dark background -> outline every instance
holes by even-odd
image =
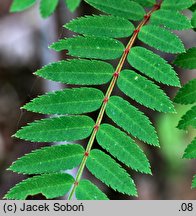
[[[1,0],[0,3],[0,198],[2,199],[7,191],[18,182],[28,176],[19,175],[5,170],[10,166],[13,161],[32,150],[50,144],[45,144],[25,142],[11,137],[20,127],[32,121],[44,117],[37,114],[20,110],[20,107],[33,98],[45,92],[64,88],[65,86],[58,83],[52,82],[36,77],[33,73],[43,65],[66,58],[66,52],[58,53],[52,51],[48,49],[48,45],[62,37],[68,37],[73,35],[61,26],[73,18],[84,14],[99,13],[83,2],[75,13],[71,13],[66,9],[63,0],[59,5],[54,15],[44,21],[39,15],[38,5],[24,12],[10,15],[9,10],[11,0]],[[129,171],[136,183],[139,194],[139,199],[196,199],[196,190],[191,190],[192,175],[196,172],[195,160],[190,161],[181,159],[185,148],[195,135],[195,131],[182,132],[175,128],[181,116],[190,107],[184,106],[180,106],[176,107],[178,114],[161,114],[140,106],[126,97],[133,104],[140,108],[143,112],[149,116],[151,120],[155,125],[159,135],[162,148],[158,149],[139,143],[138,143],[145,151],[149,159],[152,166],[153,176],[144,175],[133,171]],[[97,184],[108,195],[110,199],[134,199],[118,193],[105,187],[101,182],[97,180],[89,173],[85,171],[85,176]],[[192,30],[188,31],[177,32],[185,44],[186,49],[196,45],[195,34]],[[180,70],[176,68],[181,79],[182,85],[195,76],[195,71]],[[172,99],[178,89],[161,86]],[[175,56],[159,53],[171,63]],[[45,199],[40,194],[33,199]],[[191,12],[185,11],[185,12],[191,18]],[[121,93],[115,88],[116,95]],[[101,88],[105,92],[107,85]],[[92,113],[95,118],[97,113]],[[116,66],[117,62],[112,62]],[[72,171],[73,176],[76,171]],[[122,43],[126,43],[125,39]],[[137,41],[137,45],[141,43]],[[108,120],[106,117],[104,121]],[[86,144],[84,140],[83,144]]]

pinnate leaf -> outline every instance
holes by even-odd
[[[79,5],[81,1],[82,0],[65,0],[65,2],[68,8],[71,12],[74,12]]]
[[[119,58],[122,54],[124,50],[124,45],[120,42],[114,39],[105,37],[85,36],[86,37],[80,36],[78,36],[73,38],[63,39],[51,45],[51,48],[57,51],[67,50],[69,51],[68,55],[75,56],[85,58],[93,58],[106,60]]]
[[[184,113],[186,114],[182,116],[182,118],[179,123],[177,127],[180,129],[186,130],[188,127],[189,126],[193,126],[191,127],[196,128],[196,106],[194,106],[190,109],[192,110],[187,111],[187,113]]]
[[[36,98],[32,101],[24,106],[22,107],[27,110],[44,114],[80,114],[94,111],[98,109],[101,105],[104,97],[103,93],[99,90],[94,88],[75,88],[71,89],[65,89],[62,91],[58,91],[51,93],[47,93],[47,94]]]
[[[141,104],[154,110],[156,110],[162,112],[175,112],[174,106],[165,93],[156,85],[153,82],[138,74],[133,71],[129,70],[126,70],[122,71],[120,76],[118,80],[118,86],[120,89],[122,91],[127,95]]]
[[[41,193],[48,199],[56,198],[57,197],[64,196],[69,190],[74,182],[74,178],[71,176],[67,174],[61,173],[62,174],[58,174],[54,173],[56,174],[46,174],[39,176],[35,176],[31,178],[29,178],[21,182],[15,186],[6,194],[5,198],[8,199],[13,199],[22,200],[26,199],[29,195],[36,195],[40,193]]]
[[[176,35],[165,29],[158,26],[152,25],[147,25],[143,27],[142,27],[139,33],[138,38],[143,42],[155,48],[155,49],[163,51],[169,53],[180,53],[185,51],[184,45],[183,44],[181,40]],[[160,36],[161,34],[161,38]]]
[[[121,127],[126,131],[141,140],[147,143],[155,146],[159,146],[159,144],[156,132],[150,121],[143,113],[123,99],[117,96],[112,96],[109,101],[106,110],[107,115],[118,125]]]
[[[87,3],[91,5],[97,9],[107,13],[121,17],[122,17],[133,20],[140,20],[144,16],[145,12],[143,8],[137,3],[129,0],[120,0],[122,1],[116,0],[85,0]]]
[[[11,6],[10,11],[13,12],[19,12],[24,10],[32,6],[36,3],[36,0],[24,0],[26,1],[22,0],[14,0]]]
[[[164,0],[161,6],[161,8],[172,10],[183,10],[188,8],[193,5],[194,1],[195,0]]]
[[[41,0],[40,5],[40,12],[43,18],[46,18],[50,16],[55,10],[57,6],[59,0],[51,0],[53,1],[49,0]]]
[[[79,182],[79,184],[76,189],[76,198],[79,200],[108,200],[107,196],[101,191],[98,187],[88,180],[84,179]]]
[[[173,86],[180,86],[179,78],[178,77],[176,73],[170,65],[162,58],[159,55],[155,54],[151,51],[141,47],[133,47],[130,52],[128,56],[128,62],[135,68],[149,77],[154,79],[155,80],[162,83]]]
[[[35,74],[44,78],[47,79],[60,82],[67,84],[84,85],[98,85],[106,83],[111,79],[112,75],[114,72],[114,68],[109,64],[105,62],[94,60],[86,60],[72,59],[74,60],[66,61],[62,61],[50,64],[37,71]]]
[[[90,117],[86,116],[61,116],[63,117],[58,117],[39,120],[29,124],[29,125],[24,127],[18,131],[15,135],[15,137],[20,138],[26,140],[37,142],[44,142],[71,141],[80,140],[88,137],[90,134],[93,128],[94,124],[94,122]]]
[[[92,16],[87,16],[78,18],[73,20],[64,26],[68,29],[81,34],[97,36],[103,36],[115,38],[119,38],[126,37],[130,36],[133,32],[134,28],[133,24],[126,19],[118,17],[113,16],[99,15],[101,16],[94,15]]]
[[[129,167],[137,171],[148,174],[151,174],[151,171],[149,162],[142,150],[138,147],[132,139],[125,133],[114,127],[108,124],[102,124],[99,129],[96,138],[99,144],[102,148],[106,149],[109,153]]]
[[[195,159],[196,157],[196,136],[195,139],[189,144],[185,150],[183,157],[184,158],[191,159]]]
[[[113,159],[108,155],[101,151],[96,149],[92,150],[86,164],[89,171],[104,183],[111,188],[120,192],[123,193],[130,195],[137,196],[137,193],[135,185],[133,181],[127,172]]]
[[[15,172],[26,174],[38,174],[47,173],[58,172],[63,170],[72,169],[78,166],[82,160],[83,154],[84,156],[84,151],[83,147],[77,144],[68,144],[64,145],[59,145],[47,147],[42,148],[34,151],[20,158],[13,163],[9,169]]]
[[[187,69],[196,69],[196,47],[194,47],[189,49],[185,52],[187,53],[183,53],[177,56],[176,61],[175,59],[174,64],[182,68]]]
[[[159,10],[155,12],[154,12],[151,17],[150,20],[151,24],[156,25],[161,25],[169,28],[173,30],[183,30],[192,28],[190,21],[191,20],[188,20],[186,16],[183,15],[177,11],[163,10]]]
[[[194,80],[191,80],[180,89],[177,94],[175,98],[174,97],[174,102],[181,104],[186,104],[184,105],[191,104],[192,104],[196,102],[196,79],[192,79]]]

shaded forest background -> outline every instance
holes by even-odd
[[[44,118],[43,116],[21,110],[20,107],[37,96],[45,92],[57,90],[67,86],[36,77],[33,73],[45,64],[67,58],[66,52],[57,53],[48,49],[49,45],[60,38],[72,36],[72,33],[61,27],[67,22],[75,17],[94,13],[97,15],[98,11],[94,10],[83,2],[75,13],[70,13],[66,8],[63,1],[59,4],[57,11],[50,18],[43,20],[39,15],[38,5],[24,12],[10,15],[9,10],[12,0],[1,0],[0,3],[0,199],[2,199],[7,190],[23,179],[29,176],[19,175],[6,170],[17,158],[33,150],[50,144],[45,144],[25,142],[21,140],[11,138],[11,135],[15,133],[20,127],[36,119]],[[195,131],[183,132],[176,129],[177,122],[182,115],[189,107],[180,106],[176,107],[178,114],[160,114],[152,111],[139,105],[127,98],[133,104],[140,108],[143,112],[147,114],[154,123],[160,137],[161,149],[158,149],[138,143],[144,150],[147,154],[152,166],[153,176],[140,174],[133,171],[130,172],[136,183],[139,194],[139,199],[196,199],[196,190],[191,189],[192,176],[196,171],[196,164],[194,160],[190,161],[181,159],[186,145],[190,142],[194,135]],[[125,196],[108,189],[99,181],[86,171],[85,175],[97,184],[108,195],[110,199],[134,199],[131,197]],[[186,49],[196,45],[195,33],[192,30],[188,31],[177,32],[185,44]],[[180,70],[176,68],[181,79],[181,83],[184,84],[189,80],[196,76],[195,71]],[[161,86],[172,99],[178,89]],[[157,52],[170,62],[173,62],[174,56]],[[45,199],[40,195],[28,199]],[[191,16],[191,12],[185,11],[188,16]],[[107,85],[101,88],[105,92]],[[95,118],[97,113],[92,114]],[[119,94],[118,89],[114,90]],[[122,41],[126,44],[126,39]],[[115,67],[117,62],[113,62]],[[137,41],[137,45],[141,43]],[[86,144],[84,140],[83,144]]]

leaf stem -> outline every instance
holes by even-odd
[[[129,41],[122,55],[114,73],[111,81],[107,91],[99,113],[93,130],[86,148],[86,151],[84,155],[81,163],[77,172],[75,182],[73,186],[69,195],[68,200],[71,200],[75,192],[76,188],[78,185],[84,170],[88,156],[90,153],[92,147],[98,130],[104,115],[107,104],[115,85],[119,75],[121,71],[128,54],[134,43],[137,37],[140,30],[149,20],[151,15],[154,11],[159,10],[161,5],[162,1],[158,4],[155,4],[153,8],[144,16],[144,18],[137,27]]]

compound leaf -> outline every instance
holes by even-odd
[[[194,80],[191,80],[180,89],[177,94],[175,98],[174,97],[174,102],[176,103],[188,105],[186,104],[192,104],[196,102],[196,79],[192,79]]]
[[[179,123],[177,127],[180,129],[184,129],[183,130],[187,129],[188,126],[193,126],[191,127],[196,128],[196,106],[194,106],[190,109],[192,110],[187,111],[187,113],[184,113],[186,114],[182,116],[182,118]]]
[[[122,17],[133,20],[140,20],[144,16],[145,12],[143,8],[137,3],[129,0],[120,0],[122,1],[116,0],[85,0],[87,3],[91,5],[97,9],[107,13],[121,17]]]
[[[71,141],[80,140],[88,137],[90,134],[93,128],[94,124],[94,122],[90,117],[86,116],[61,116],[63,117],[59,117],[44,119],[37,121],[33,122],[19,130],[15,135],[15,137],[20,138],[26,140],[37,142],[50,142]]]
[[[51,0],[53,1],[49,0],[41,0],[40,5],[40,12],[43,18],[46,18],[50,16],[55,10],[58,4],[58,1],[60,0]]]
[[[76,9],[80,4],[81,0],[65,0],[65,2],[68,8],[71,12],[74,12]]]
[[[185,150],[183,157],[184,158],[191,159],[195,159],[196,157],[196,136],[195,139],[189,144]]]
[[[84,154],[84,148],[81,146],[77,144],[67,144],[65,145],[58,145],[54,146],[46,147],[33,151],[30,153],[22,157],[17,160],[10,166],[9,170],[11,170],[15,172],[26,174],[38,174],[47,173],[58,172],[63,170],[72,169],[78,166],[82,160],[82,158]]]
[[[186,16],[183,15],[177,11],[163,10],[159,10],[152,14],[152,15],[150,19],[151,24],[156,25],[161,25],[165,27],[167,27],[173,30],[181,30],[190,29],[192,28],[190,20],[188,20]],[[172,16],[172,20],[171,18]]]
[[[125,100],[117,96],[112,96],[109,101],[106,110],[107,115],[118,125],[124,129],[126,131],[141,140],[147,143],[155,146],[159,146],[159,143],[156,132],[149,119],[141,112],[140,111]]]
[[[194,47],[189,49],[185,52],[187,53],[183,53],[177,56],[176,61],[175,59],[174,64],[180,67],[180,68],[189,69],[196,69],[196,47]]]
[[[130,97],[135,100],[139,103],[154,110],[156,110],[162,112],[175,112],[174,106],[165,93],[156,85],[153,82],[138,74],[133,71],[129,70],[125,70],[123,71],[122,71],[120,76],[118,80],[118,86],[122,92],[123,92]]]
[[[62,173],[60,174],[46,174],[39,176],[35,176],[31,178],[29,178],[21,182],[16,185],[6,194],[4,198],[9,199],[25,200],[28,196],[36,195],[40,193],[41,193],[48,199],[56,198],[57,197],[64,196],[69,190],[74,182],[74,178],[71,176],[67,174]]]
[[[24,10],[32,6],[36,3],[36,0],[24,0],[26,1],[22,0],[24,1],[18,0],[14,0],[11,6],[10,11],[11,12],[19,12]]]
[[[115,38],[119,38],[126,37],[130,36],[133,32],[134,28],[133,24],[126,19],[118,17],[113,16],[99,15],[101,16],[94,15],[92,16],[87,16],[78,18],[73,20],[64,26],[65,27],[70,30],[81,34],[97,36],[103,36]]]
[[[67,84],[84,85],[98,85],[106,83],[111,79],[112,75],[114,72],[114,68],[109,64],[105,62],[94,60],[84,60],[72,59],[74,60],[56,62],[48,65],[37,71],[35,74],[46,79],[47,79],[60,82]]]
[[[135,68],[149,77],[154,79],[159,82],[161,82],[168,85],[175,86],[180,86],[179,78],[178,77],[176,73],[170,65],[162,58],[159,55],[155,54],[151,51],[141,47],[135,47],[131,49],[131,51],[128,56],[128,62]]]
[[[139,33],[138,38],[143,42],[155,48],[155,49],[163,51],[169,53],[180,53],[185,51],[184,45],[183,44],[181,40],[176,35],[165,29],[158,26],[152,25],[147,25],[143,27],[142,27]],[[161,38],[160,36],[161,34]]]
[[[111,188],[120,192],[123,193],[130,195],[137,196],[137,191],[135,185],[133,181],[127,172],[113,159],[108,155],[101,151],[96,149],[94,149],[93,151],[92,149],[88,159],[86,165],[89,171],[104,183]]]
[[[103,93],[99,90],[94,88],[75,88],[71,89],[65,89],[61,91],[57,91],[52,93],[48,93],[45,95],[36,98],[29,103],[22,107],[27,110],[44,114],[80,114],[94,111],[98,109],[101,105],[104,98],[104,97]]]
[[[96,137],[97,141],[102,148],[106,149],[109,153],[129,167],[137,171],[148,174],[151,174],[151,171],[149,162],[147,158],[143,152],[127,134],[114,127],[108,124],[102,124],[99,129]]]
[[[75,56],[83,58],[93,58],[106,60],[119,58],[122,54],[124,50],[124,45],[120,42],[114,39],[105,37],[85,36],[86,37],[80,36],[78,36],[73,38],[63,39],[51,45],[51,48],[57,51],[67,50],[69,51],[68,55]]]
[[[108,200],[107,196],[95,185],[91,182],[88,180],[84,179],[80,181],[78,187],[76,189],[76,198],[79,200]]]

